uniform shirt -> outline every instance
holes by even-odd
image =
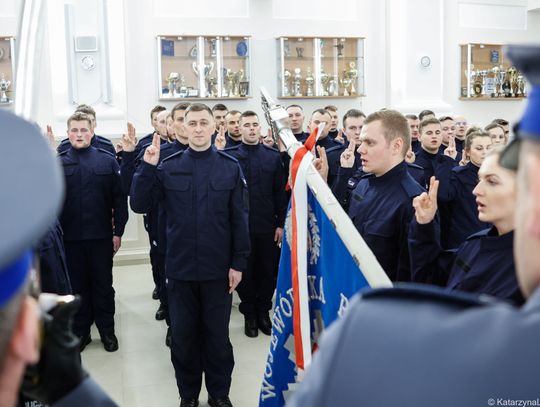
[[[455,138],[456,150],[462,155],[463,150],[464,146],[464,140],[461,140],[457,138]]]
[[[473,234],[489,227],[487,223],[481,222],[478,218],[478,211],[475,197],[472,192],[478,182],[478,172],[479,168],[470,162],[464,166],[458,166],[453,169],[451,174],[450,183],[442,183],[438,191],[438,201],[447,203],[448,213],[450,217],[449,230],[441,231],[442,235],[446,233],[446,248],[456,248],[465,241],[467,237]]]
[[[442,250],[437,227],[432,223],[421,225],[414,220],[411,224],[409,236],[409,245],[413,278],[415,282],[425,282],[448,287],[448,289],[487,294],[500,298],[509,300],[519,304],[523,303],[523,298],[520,292],[516,278],[513,254],[513,231],[499,237],[495,226],[484,230],[469,237],[458,249],[450,250]]]
[[[421,148],[416,155],[415,164],[421,166],[424,170],[424,177],[427,183],[426,187],[428,187],[431,176],[435,175],[441,184],[445,182],[449,182],[452,169],[457,165],[457,162],[448,156],[440,154],[432,154]]]
[[[171,155],[158,166],[154,166],[142,161],[136,170],[132,184],[130,205],[136,213],[144,213],[151,209],[156,203],[161,202],[167,214],[167,235],[166,276],[170,278],[187,281],[205,281],[226,278],[230,267],[239,271],[245,270],[250,248],[248,224],[247,190],[240,166],[235,159],[211,147],[204,151],[195,151],[191,149]]]
[[[226,143],[225,148],[229,148],[237,146],[241,144],[242,144],[241,137],[239,140],[235,140],[231,138],[231,137],[227,135],[226,138]]]
[[[401,162],[385,174],[381,176],[366,175],[361,178],[351,195],[348,213],[355,226],[374,254],[384,270],[392,281],[411,281],[407,239],[409,224],[414,212],[412,205],[412,199],[423,192],[423,188],[416,182],[408,172],[406,162]]]
[[[273,233],[277,227],[283,228],[286,208],[285,195],[285,176],[279,152],[263,144],[251,145],[243,143],[241,145],[225,150],[225,153],[237,159],[241,167],[247,182],[249,198],[249,223],[250,233],[257,234]]]
[[[519,308],[481,296],[446,292],[440,288],[427,286],[413,287],[408,284],[398,288],[371,290],[351,301],[346,314],[323,333],[319,348],[302,382],[287,404],[288,407],[354,406],[358,405],[383,407],[406,406],[430,406],[445,407],[468,406],[506,405],[518,400],[538,400],[538,367],[540,363],[540,350],[538,346],[540,331],[540,289],[535,291],[524,306]]]
[[[116,151],[112,142],[107,138],[98,135],[94,135],[91,140],[91,146],[107,151],[116,156]],[[57,148],[57,152],[60,153],[67,151],[71,148],[71,144],[68,138],[64,139],[60,143]]]
[[[421,142],[418,140],[411,140],[411,149],[416,155],[421,148]]]
[[[297,133],[293,133],[293,134],[297,140],[298,141],[302,143],[304,143],[307,139],[309,137],[310,133],[301,131],[303,132]]]
[[[65,175],[66,193],[63,209],[60,218],[60,222],[64,231],[64,240],[71,241],[112,238],[113,234],[121,237],[128,219],[127,198],[122,191],[119,165],[112,154],[107,151],[90,147],[83,149],[77,149],[71,148],[59,155]],[[114,213],[114,227],[112,220]]]

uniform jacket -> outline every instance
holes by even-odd
[[[93,135],[91,142],[91,146],[102,149],[109,152],[114,155],[116,155],[116,151],[113,144],[110,139],[97,135]],[[57,148],[57,153],[61,153],[71,148],[71,146],[68,137],[60,142]]]

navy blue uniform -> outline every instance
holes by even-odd
[[[415,282],[424,282],[444,286],[451,290],[457,290],[490,295],[520,304],[524,301],[519,289],[516,277],[513,254],[513,231],[499,237],[496,227],[484,230],[469,237],[458,249],[450,250],[442,250],[440,243],[439,230],[432,222],[421,226],[414,220],[411,224],[409,236],[409,244],[411,259],[412,274]]]
[[[74,332],[79,336],[87,336],[94,319],[102,337],[114,333],[115,292],[112,286],[112,262],[113,254],[112,239],[113,235],[121,237],[128,219],[126,196],[122,192],[119,166],[112,154],[106,151],[91,146],[84,149],[70,149],[59,155],[64,170],[66,186],[66,196],[60,219],[64,234],[67,264],[74,293],[82,295],[82,306],[74,322]]]
[[[455,159],[453,160],[456,161],[456,165],[461,161],[462,157],[462,150],[459,150],[457,140],[456,141],[456,148],[457,154]],[[439,153],[440,155],[444,155],[444,151],[448,147],[443,144],[441,144],[441,146],[439,148]],[[449,158],[451,158],[450,156]]]
[[[67,265],[63,237],[63,232],[59,221],[57,220],[44,237],[39,242],[36,248],[40,261],[39,270],[40,268],[40,277],[41,289],[43,292],[60,294],[61,295],[72,294],[72,290]]]
[[[421,142],[418,140],[411,140],[411,149],[416,155],[421,148]]]
[[[226,143],[225,148],[230,148],[241,145],[242,143],[241,138],[237,140],[232,139],[231,137],[227,135],[226,138]]]
[[[246,185],[238,162],[233,158],[211,147],[204,151],[187,150],[170,156],[157,167],[143,162],[137,167],[132,184],[130,205],[135,212],[144,213],[161,201],[167,215],[167,238],[166,273],[172,336],[171,355],[181,398],[198,398],[201,387],[203,371],[209,394],[215,398],[228,395],[234,361],[228,330],[233,295],[228,294],[228,274],[230,268],[240,271],[245,271],[250,250]]]
[[[353,406],[358,405],[383,407],[404,406],[434,406],[441,407],[503,405],[518,405],[517,401],[536,401],[538,397],[538,383],[537,368],[540,363],[540,353],[537,339],[540,335],[540,289],[535,291],[524,307],[518,308],[490,298],[463,293],[449,293],[437,287],[403,285],[402,287],[369,291],[352,301],[344,318],[336,322],[323,334],[320,346],[303,381],[287,405],[291,407]]]
[[[456,149],[461,155],[462,157],[464,145],[464,140],[461,140],[457,138],[455,138]]]
[[[423,188],[414,180],[407,170],[407,163],[402,162],[380,177],[369,174],[362,177],[351,194],[348,213],[355,226],[374,254],[384,270],[392,281],[411,281],[407,240],[408,228],[414,212],[412,205],[413,198],[423,192]]]
[[[250,145],[244,144],[224,151],[238,160],[247,181],[249,197],[249,223],[251,246],[251,253],[249,257],[247,270],[243,274],[242,280],[237,290],[241,300],[239,310],[247,318],[255,318],[259,315],[268,315],[276,282],[275,270],[277,257],[274,239],[276,227],[283,228],[286,208],[285,195],[285,176],[279,152],[262,144]]]
[[[293,134],[297,140],[298,141],[302,143],[303,143],[306,141],[310,134],[309,132],[303,132],[299,133],[293,133]]]
[[[115,156],[116,156],[116,151],[113,144],[110,139],[98,135],[94,135],[91,140],[91,146],[96,147],[94,148],[102,149],[109,152]],[[71,148],[71,145],[68,138],[64,138],[60,143],[57,148],[57,152],[60,153],[64,152]]]
[[[467,237],[484,229],[488,228],[488,224],[483,222],[478,219],[478,211],[475,197],[473,191],[478,182],[478,172],[479,168],[475,165],[469,162],[466,166],[458,166],[453,169],[451,175],[450,182],[441,184],[438,193],[438,201],[445,202],[447,207],[450,220],[447,224],[450,230],[442,230],[441,233],[446,235],[446,248],[450,249],[456,248],[465,241]]]

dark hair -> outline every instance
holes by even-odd
[[[290,104],[292,105],[287,106],[286,110],[290,109],[288,108],[292,108],[294,107],[299,108],[303,113],[303,109],[300,105],[294,104]]]
[[[228,109],[224,104],[218,103],[212,107],[212,112],[217,111],[215,110],[224,111],[228,111]]]
[[[72,121],[87,121],[89,125],[89,127],[92,127],[92,120],[89,115],[81,111],[77,111],[71,115],[67,120],[67,126],[69,131],[70,123]]]
[[[417,116],[414,114],[408,114],[404,116],[407,117],[405,118],[412,120],[417,120],[419,119],[418,116]]]
[[[482,137],[489,137],[491,140],[491,136],[485,131],[481,130],[477,130],[470,133],[466,136],[463,147],[465,149],[470,149],[472,145],[472,143],[475,138]]]
[[[252,117],[254,116],[258,118],[258,114],[253,111],[249,110],[245,111],[241,114],[240,121],[243,118],[248,117]]]
[[[358,118],[362,117],[365,118],[366,116],[363,112],[357,109],[349,109],[344,115],[342,120],[343,126],[344,128],[346,125],[346,120],[349,118]]]
[[[151,110],[150,114],[150,118],[153,119],[153,115],[154,113],[158,113],[162,111],[166,110],[166,107],[165,107],[161,105],[157,105]]]
[[[241,115],[243,113],[237,110],[230,110],[232,111],[228,111],[228,112],[225,116],[225,118],[232,115],[239,115],[237,114]]]
[[[440,126],[440,122],[437,118],[433,117],[428,117],[428,118],[421,121],[419,125],[419,132],[422,133],[423,128],[431,124],[439,124]]]
[[[491,122],[493,123],[500,124],[498,125],[504,126],[508,126],[509,124],[509,122],[507,120],[503,119],[495,119]]]
[[[435,113],[433,111],[429,110],[424,110],[420,112],[418,116],[421,121],[423,120],[425,116],[427,116],[431,115],[435,116]]]
[[[76,112],[80,112],[93,116],[95,120],[96,118],[96,113],[94,109],[90,106],[85,104],[80,104],[82,105],[78,105],[75,111]]]
[[[326,105],[328,106],[324,107],[324,110],[332,111],[333,112],[337,112],[338,108],[334,105]]]
[[[198,112],[205,111],[209,113],[213,120],[213,115],[211,110],[206,104],[200,103],[192,103],[186,110],[185,116],[187,117],[187,115],[191,112]]]
[[[312,112],[311,117],[313,117],[313,115],[317,113],[331,116],[329,112],[327,110],[319,108],[320,109],[317,109]]]
[[[443,116],[438,119],[440,123],[441,122],[451,120],[453,121],[454,119],[450,116]]]
[[[403,142],[402,155],[404,158],[411,144],[411,139],[409,126],[405,117],[399,111],[388,109],[386,110],[382,110],[369,114],[365,121],[366,125],[375,121],[380,121],[384,131],[384,136],[387,142],[390,142],[398,138],[402,138]]]
[[[483,130],[479,127],[477,126],[473,126],[468,129],[467,130],[465,136],[466,136],[474,132],[482,131]]]
[[[175,112],[178,111],[187,110],[191,104],[192,103],[188,103],[183,102],[176,104],[172,109],[170,113],[172,118],[174,119]]]

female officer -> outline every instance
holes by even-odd
[[[515,173],[499,166],[500,149],[494,149],[486,157],[478,173],[479,181],[473,192],[476,197],[480,221],[493,224],[493,226],[471,236],[457,249],[444,251],[440,247],[438,226],[433,222],[437,209],[437,199],[438,181],[432,176],[429,193],[424,193],[414,199],[413,203],[416,213],[410,229],[409,242],[413,280],[446,286],[450,290],[457,290],[488,294],[520,304],[524,301],[517,284],[514,267],[513,252],[514,210],[516,202]]]
[[[500,125],[496,123],[490,123],[483,129],[488,132],[492,138],[494,146],[495,145],[506,145],[508,141],[508,136],[505,132],[504,128]]]
[[[470,235],[488,227],[488,225],[478,219],[478,210],[473,191],[478,181],[478,170],[492,145],[492,138],[487,132],[477,131],[467,135],[464,144],[464,154],[467,164],[453,168],[449,182],[441,184],[438,195],[439,203],[444,202],[447,209],[445,214],[449,217],[446,230],[441,230],[442,235],[443,247],[450,249],[457,248]]]

